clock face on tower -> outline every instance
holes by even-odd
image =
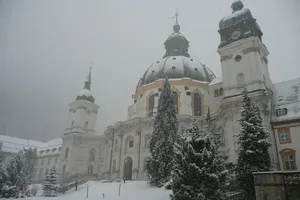
[[[235,31],[231,34],[231,38],[234,40],[238,39],[240,37],[241,33],[241,32],[237,30],[238,31]]]

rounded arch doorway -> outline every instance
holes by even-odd
[[[131,157],[127,156],[129,157],[127,157],[124,159],[123,172],[123,178],[126,180],[132,180],[132,162],[133,162]]]

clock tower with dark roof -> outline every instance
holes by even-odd
[[[268,67],[268,61],[267,57],[269,53],[262,41],[262,36],[263,34],[259,26],[248,8],[244,8],[243,2],[239,0],[233,2],[231,7],[233,10],[231,14],[223,18],[219,24],[219,33],[221,37],[221,41],[218,48],[218,52],[221,58],[222,72],[224,92],[224,98],[232,97],[240,94],[243,88],[246,87],[250,91],[256,92],[269,90],[272,84],[269,76]]]

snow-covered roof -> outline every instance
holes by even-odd
[[[47,142],[42,142],[38,141],[30,140],[14,137],[4,135],[0,135],[0,141],[2,144],[2,148],[3,152],[12,153],[17,153],[25,148],[37,148],[38,153],[38,157],[39,156],[58,154],[60,153],[59,148],[61,147],[62,143],[62,139],[58,138],[51,140]]]
[[[222,76],[218,77],[217,77],[213,79],[209,85],[209,86],[214,85],[220,83],[222,83],[223,82],[222,77]]]
[[[282,82],[277,83],[273,85],[273,109],[272,122],[276,122],[300,119],[300,78],[296,78],[298,79],[294,79]],[[284,109],[286,108],[287,109],[287,113],[286,115],[278,116],[276,114],[276,110],[279,109]]]
[[[0,135],[0,142],[2,142],[2,148],[3,152],[13,153],[17,153],[25,148],[31,148],[29,147],[35,148],[39,148],[43,146],[45,144],[42,142],[37,141],[22,139],[23,138],[12,137],[4,135]]]

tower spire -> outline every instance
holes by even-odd
[[[91,66],[92,62],[90,65],[89,74],[86,80],[84,85],[84,89],[86,89],[90,90],[91,88],[91,69],[92,67]]]

